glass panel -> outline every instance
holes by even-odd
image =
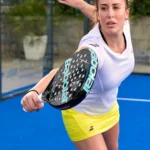
[[[36,83],[43,77],[44,69],[50,68],[50,62],[52,65],[52,60],[47,61],[47,39],[47,21],[49,16],[47,14],[47,4],[42,0],[38,0],[38,2],[35,0],[26,0],[24,3],[20,1],[20,3],[15,3],[15,5],[5,5],[1,6],[2,8],[2,31],[1,35],[2,51],[2,93],[5,93],[31,85]]]
[[[20,89],[22,89],[33,86],[36,83],[46,74],[53,68],[60,67],[63,62],[71,55],[74,53],[78,46],[79,42],[83,35],[84,29],[84,22],[83,17],[78,17],[79,11],[75,10],[78,14],[74,17],[70,17],[69,15],[60,15],[54,11],[52,17],[52,5],[51,1],[47,1],[45,4],[41,3],[45,1],[42,0],[19,0],[15,2],[15,6],[9,3],[9,6],[6,2],[2,7],[2,31],[1,35],[2,51],[2,93],[15,92]],[[56,2],[53,8],[55,9],[57,6]],[[60,6],[67,7],[62,5]]]
[[[53,45],[54,63],[54,68],[59,67],[60,67],[65,60],[69,57],[77,50],[78,46],[79,43],[84,34],[84,21],[83,16],[80,12],[80,11],[73,8],[69,7],[65,5],[60,4],[57,2],[56,1],[53,7]]]

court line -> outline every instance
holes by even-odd
[[[150,102],[150,99],[142,99],[130,98],[117,98],[118,100],[125,101],[129,101],[142,102]]]

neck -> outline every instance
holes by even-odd
[[[121,53],[124,51],[126,46],[125,45],[125,40],[122,32],[119,33],[115,35],[113,33],[112,35],[108,34],[104,31],[101,29],[100,28],[102,35],[103,33],[103,35],[105,39],[105,41],[110,48],[110,49],[114,51],[114,52]]]

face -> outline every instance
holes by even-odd
[[[129,9],[127,8],[125,0],[98,0],[98,18],[100,22],[102,31],[103,31],[108,34],[116,34],[120,33],[122,34],[123,27],[124,25],[125,19],[127,19],[129,15]]]

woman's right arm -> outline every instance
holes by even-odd
[[[57,69],[54,69],[48,74],[39,81],[33,88],[29,90],[31,92],[29,92],[22,98],[21,103],[22,107],[28,112],[30,112],[41,109],[44,106],[39,99],[38,94],[42,94],[48,85],[49,83],[57,72],[59,68],[55,68]],[[36,91],[38,92],[35,92]]]
[[[96,7],[90,4],[89,4],[83,0],[58,0],[58,2],[69,6],[72,7],[79,9],[82,13],[90,19],[93,18],[96,10]]]
[[[48,85],[49,83],[57,72],[59,68],[56,68],[51,71],[50,72],[49,74],[48,74],[39,81],[31,90],[33,89],[37,91],[38,91],[39,94],[42,94]]]

